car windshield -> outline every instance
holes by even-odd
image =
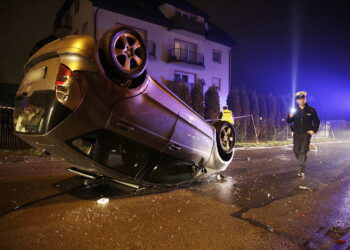
[[[72,146],[83,154],[94,160],[98,163],[107,167],[119,173],[133,177],[135,177],[147,164],[149,160],[155,152],[154,150],[130,140],[120,135],[104,130],[94,132],[80,137],[70,142]]]

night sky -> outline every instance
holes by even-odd
[[[305,90],[309,92],[309,103],[316,107],[321,117],[325,119],[350,119],[350,1],[322,0],[222,0],[188,0],[209,14],[211,21],[220,26],[232,36],[239,44],[232,52],[232,86],[238,88],[243,87],[262,93],[269,93],[285,95],[291,95],[292,89],[292,70],[293,46],[300,49],[294,51],[297,69],[297,90]],[[56,12],[64,0],[48,0],[20,1],[3,1],[0,10],[0,25],[1,30],[0,45],[0,82],[19,83],[22,76],[22,67],[26,60],[28,54],[34,43],[51,33],[53,20]]]
[[[292,89],[292,64],[293,44],[299,44],[297,80],[297,90],[306,90],[309,94],[309,103],[317,108],[318,112],[323,119],[343,119],[350,120],[350,1],[324,0],[229,0],[189,0],[209,14],[214,22],[221,27],[237,40],[239,44],[232,52],[232,86],[238,88],[243,87],[263,93],[269,93],[286,95],[291,95]]]

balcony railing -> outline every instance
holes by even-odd
[[[203,66],[204,68],[204,56],[203,54],[192,51],[191,51],[184,49],[177,48],[173,48],[168,50],[168,62],[183,62],[200,66]]]
[[[151,56],[156,57],[156,46],[154,42],[150,40],[146,40],[145,43],[146,43],[147,51],[148,55]]]
[[[171,28],[174,29],[182,29],[195,33],[202,35],[205,35],[205,28],[204,23],[198,21],[192,17],[184,15],[180,15],[178,14],[170,18],[171,22],[172,20],[172,24]]]

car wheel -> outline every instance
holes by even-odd
[[[127,27],[119,27],[111,29],[104,33],[104,34],[99,42],[99,51],[101,62],[108,76],[118,84],[124,87],[126,82],[131,82],[130,80],[138,78],[145,72],[147,60],[147,53],[145,44],[139,33]]]
[[[221,121],[214,124],[215,129],[216,127],[217,141],[218,150],[220,154],[220,155],[224,156],[232,153],[235,143],[235,134],[234,127],[229,123],[225,121]]]

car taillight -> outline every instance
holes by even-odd
[[[61,85],[65,84],[65,82],[69,81],[72,76],[73,78],[73,73],[68,67],[63,64],[60,64],[57,75],[56,81],[56,85]]]
[[[65,106],[71,109],[75,109],[81,102],[82,98],[81,94],[80,89],[74,77],[74,75],[72,71],[65,65],[64,64],[60,64],[57,75],[55,84],[56,86],[56,97],[59,102]]]

